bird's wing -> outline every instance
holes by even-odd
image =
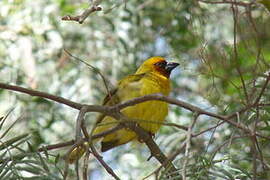
[[[123,91],[128,91],[128,89],[135,88],[132,86],[136,86],[136,88],[140,88],[140,86],[137,86],[137,84],[145,75],[145,73],[141,74],[136,74],[127,76],[118,82],[118,87],[110,91],[110,94],[107,94],[103,101],[103,105],[112,106],[121,102],[123,102],[121,101],[126,99],[124,98],[123,97]],[[99,123],[104,119],[105,115],[101,113],[100,117],[99,115],[96,122]]]

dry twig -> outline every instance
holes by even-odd
[[[75,16],[67,15],[63,17],[62,16],[62,20],[67,21],[75,21],[81,24],[82,24],[87,17],[92,13],[97,11],[101,11],[102,9],[102,8],[98,6],[100,4],[101,0],[94,0],[92,3],[92,5],[84,11],[81,15]]]

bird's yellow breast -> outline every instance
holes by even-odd
[[[168,113],[168,104],[164,102],[158,101],[146,101],[146,102],[138,104],[128,107],[122,111],[126,116],[130,118],[138,121],[139,125],[147,131],[153,133],[157,132],[165,118]],[[170,91],[170,84],[168,79],[162,76],[152,75],[151,74],[137,82],[135,82],[140,84],[134,84],[134,88],[139,87],[139,89],[135,89],[131,86],[129,86],[130,90],[125,90],[126,95],[122,96],[121,101],[124,101],[143,96],[149,94],[157,93],[161,93],[165,95],[168,95]]]

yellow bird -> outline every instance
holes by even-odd
[[[161,93],[167,96],[171,92],[169,76],[170,78],[171,71],[180,64],[172,62],[168,62],[162,57],[151,57],[142,64],[138,69],[135,74],[127,76],[118,82],[117,88],[111,92],[111,98],[107,95],[104,100],[103,105],[111,106],[134,98],[143,96],[149,94],[157,93]],[[145,130],[152,134],[154,134],[159,130],[161,125],[168,113],[168,105],[166,102],[158,101],[153,100],[134,105],[126,108],[121,111],[128,118],[137,120],[138,124]],[[101,142],[101,151],[104,152],[113,148],[120,145],[127,143],[137,138],[136,133],[128,129],[121,129],[117,131],[104,137]],[[93,133],[93,134],[97,134],[108,130],[116,126],[119,122],[119,121],[111,117],[103,115],[100,115],[97,120],[97,126]],[[80,157],[83,154],[78,152]]]

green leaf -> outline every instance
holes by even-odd
[[[18,136],[10,139],[4,142],[0,145],[0,150],[4,149],[10,146],[14,143],[17,142],[22,139],[26,138],[28,135],[29,134],[25,134]]]

